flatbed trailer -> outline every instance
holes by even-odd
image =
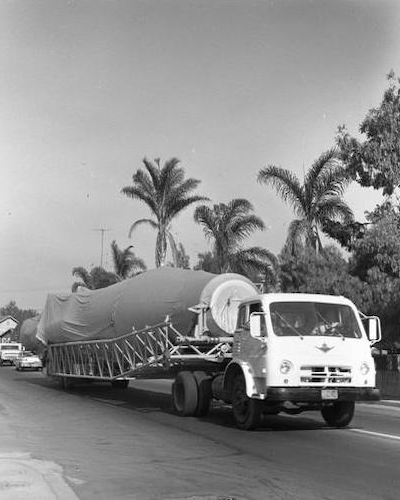
[[[76,381],[97,381],[110,382],[115,386],[123,387],[128,385],[129,379],[136,378],[146,379],[167,378],[173,378],[181,370],[200,371],[211,373],[223,371],[232,357],[233,337],[224,337],[212,338],[205,336],[195,338],[182,335],[175,329],[170,321],[165,322],[124,335],[114,339],[67,342],[48,345],[45,356],[45,363],[47,375],[58,378],[65,389],[69,387]]]

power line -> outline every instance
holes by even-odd
[[[95,228],[97,229],[93,229],[93,231],[97,231],[101,233],[101,251],[100,266],[103,267],[103,261],[104,243],[104,237],[105,233],[112,230],[113,229],[103,228]]]

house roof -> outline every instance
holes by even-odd
[[[0,324],[6,321],[7,320],[11,319],[13,321],[18,325],[19,322],[12,316],[11,315],[3,316],[0,315]]]

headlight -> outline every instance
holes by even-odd
[[[286,374],[290,372],[293,368],[293,367],[292,363],[288,360],[283,360],[280,365],[280,370],[282,374]]]
[[[362,375],[367,375],[369,373],[370,369],[370,368],[368,364],[369,363],[363,362],[360,367],[360,371]]]

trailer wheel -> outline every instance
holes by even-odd
[[[352,401],[339,401],[330,406],[326,406],[322,408],[321,413],[325,421],[329,426],[336,427],[344,427],[348,425],[351,421],[354,415],[355,403]]]
[[[196,380],[192,372],[184,371],[180,371],[177,375],[172,387],[172,395],[174,407],[178,414],[182,416],[191,416],[195,415],[198,404],[198,388]]]
[[[74,386],[74,384],[72,380],[68,377],[65,377],[61,376],[59,382],[60,382],[60,386],[62,390],[67,391],[71,390]]]
[[[111,382],[111,384],[113,388],[124,389],[128,388],[129,384],[129,380],[123,379],[125,380],[115,380]]]
[[[197,383],[198,395],[198,400],[197,407],[195,412],[195,416],[199,417],[203,417],[207,415],[209,411],[212,397],[211,380],[209,376],[205,372],[197,371],[193,373]]]
[[[250,430],[255,428],[260,424],[262,409],[263,406],[260,400],[249,398],[246,393],[246,387],[243,375],[237,375],[233,382],[232,399],[233,413],[237,427],[244,430]]]

